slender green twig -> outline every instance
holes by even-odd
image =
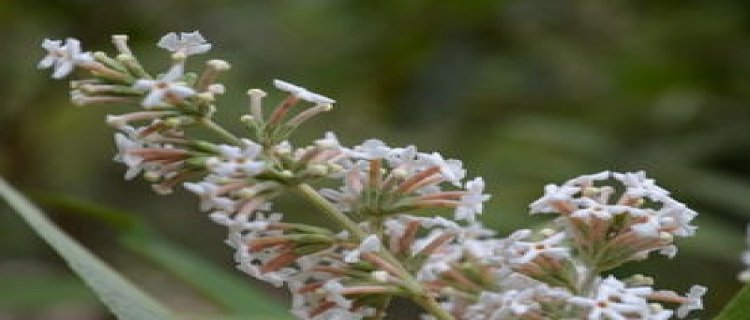
[[[361,229],[358,225],[324,198],[318,194],[318,192],[310,186],[306,184],[299,184],[294,187],[294,190],[298,192],[301,196],[325,213],[337,223],[343,227],[359,240],[366,238],[368,234]]]
[[[242,144],[241,139],[236,136],[219,125],[209,118],[205,117],[207,118],[202,118],[200,122],[208,129],[214,132],[227,142],[238,145]]]

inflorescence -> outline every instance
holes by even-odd
[[[343,146],[331,131],[306,146],[294,146],[287,140],[302,123],[332,108],[335,100],[279,79],[272,84],[287,96],[272,110],[264,106],[265,91],[249,89],[247,114],[240,118],[250,138],[239,138],[213,121],[217,97],[226,91],[217,76],[231,68],[224,60],[208,60],[200,73],[185,72],[186,58],[208,52],[212,46],[197,32],[165,35],[157,44],[171,53],[171,65],[161,74],[148,73],[128,47],[126,35],[113,35],[117,56],[82,51],[78,39],[46,40],[41,45],[47,52],[38,68],[53,68],[53,78],[64,78],[77,69],[88,71],[90,78],[71,81],[71,97],[74,105],[125,104],[140,106],[140,110],[107,117],[106,122],[117,130],[114,137],[118,152],[115,160],[126,165],[125,179],[141,176],[160,194],[167,194],[180,185],[200,198],[199,209],[228,230],[227,244],[234,248],[237,267],[252,277],[289,290],[292,295],[292,314],[302,319],[381,319],[393,297],[409,299],[424,308],[424,319],[610,319],[656,319],[683,318],[693,310],[701,309],[705,287],[694,286],[685,294],[653,288],[653,279],[639,274],[619,279],[607,272],[625,263],[645,259],[653,252],[672,258],[677,252],[676,239],[692,236],[697,228],[690,223],[697,214],[672,197],[642,172],[623,173],[605,172],[578,177],[559,185],[546,185],[543,196],[530,205],[531,214],[553,215],[555,221],[542,230],[519,230],[503,238],[483,226],[477,218],[488,198],[482,178],[467,179],[461,161],[422,151],[413,146],[393,147],[374,139],[353,147]],[[288,222],[271,205],[282,193],[296,193],[325,214],[335,224],[311,225]],[[214,133],[222,142],[205,141],[192,136],[186,129],[198,126]]]

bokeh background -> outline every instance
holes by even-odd
[[[123,182],[123,167],[110,161],[114,150],[111,131],[103,124],[104,115],[126,111],[116,107],[71,107],[66,83],[49,79],[47,71],[36,71],[36,62],[44,55],[39,46],[43,38],[79,37],[87,50],[112,51],[109,38],[112,33],[129,33],[134,51],[152,72],[167,69],[168,56],[153,45],[166,32],[200,30],[216,47],[208,56],[231,61],[233,69],[224,80],[229,92],[220,100],[220,119],[236,129],[237,116],[245,109],[244,91],[250,87],[268,88],[273,77],[291,81],[338,99],[336,110],[308,125],[297,138],[301,142],[333,129],[349,145],[376,136],[393,145],[413,144],[464,160],[472,175],[484,176],[493,197],[481,219],[504,235],[514,228],[542,224],[546,219],[527,217],[527,204],[540,195],[544,184],[602,170],[647,170],[658,182],[700,213],[698,237],[682,241],[681,253],[674,261],[659,257],[622,267],[617,273],[642,273],[655,276],[660,287],[686,291],[693,282],[709,286],[703,319],[715,314],[740,286],[735,281],[746,221],[750,220],[750,1],[654,1],[536,0],[514,1],[341,1],[165,1],[143,0],[117,1],[4,1],[0,2],[0,174],[42,204],[56,222],[99,255],[168,304],[186,312],[214,312],[222,309],[137,252],[150,244],[124,245],[118,230],[99,217],[77,213],[78,207],[105,206],[125,211],[157,230],[161,237],[234,274],[230,250],[223,244],[224,232],[197,212],[195,198],[182,192],[166,198],[154,195],[144,182]],[[111,318],[50,249],[4,205],[0,207],[0,319],[107,319]],[[313,221],[317,218],[290,199],[286,212],[295,221]],[[240,277],[236,280],[283,300],[283,295]]]

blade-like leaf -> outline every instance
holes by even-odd
[[[736,294],[734,298],[729,302],[718,316],[713,320],[745,320],[749,318],[750,312],[750,284],[748,284]]]
[[[127,249],[144,257],[189,285],[202,295],[224,308],[228,313],[255,319],[292,319],[290,312],[276,300],[253,288],[251,284],[237,272],[231,273],[209,262],[201,257],[155,232],[143,221],[136,216],[119,209],[85,200],[64,196],[47,194],[34,196],[43,204],[62,209],[66,212],[83,215],[105,223],[114,228],[120,236],[121,242]]]
[[[240,277],[229,274],[216,266],[211,264],[189,251],[168,242],[150,233],[130,233],[125,235],[124,244],[131,250],[139,253],[176,276],[233,313],[253,316],[252,319],[291,319],[289,312],[275,300],[251,288],[251,284]]]
[[[74,272],[96,293],[99,298],[119,319],[130,320],[140,320],[149,319],[154,320],[173,319],[172,313],[127,280],[107,265],[47,219],[43,213],[1,178],[0,179],[0,196],[33,228],[35,232],[57,252],[67,263]]]

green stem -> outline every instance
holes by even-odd
[[[241,145],[242,143],[241,139],[240,139],[233,134],[214,122],[209,118],[203,118],[199,121],[208,129],[216,133],[227,142],[237,145]]]
[[[398,272],[398,276],[404,281],[405,288],[414,295],[411,299],[439,320],[454,320],[453,316],[451,315],[438,304],[412,275],[407,271],[396,257],[386,250],[381,250],[378,255],[393,265]],[[295,191],[322,211],[357,238],[360,241],[369,235],[353,221],[310,186],[306,184],[300,184],[293,187]]]
[[[591,268],[586,271],[584,279],[579,290],[579,294],[586,296],[590,296],[591,290],[593,290],[593,286],[598,276],[599,272],[599,271],[593,268]]]
[[[337,223],[343,227],[353,235],[360,241],[367,237],[369,235],[361,229],[357,224],[340,211],[327,200],[318,194],[317,190],[306,184],[299,184],[294,187],[294,190],[298,192],[302,197],[309,201],[315,206],[325,213]]]

